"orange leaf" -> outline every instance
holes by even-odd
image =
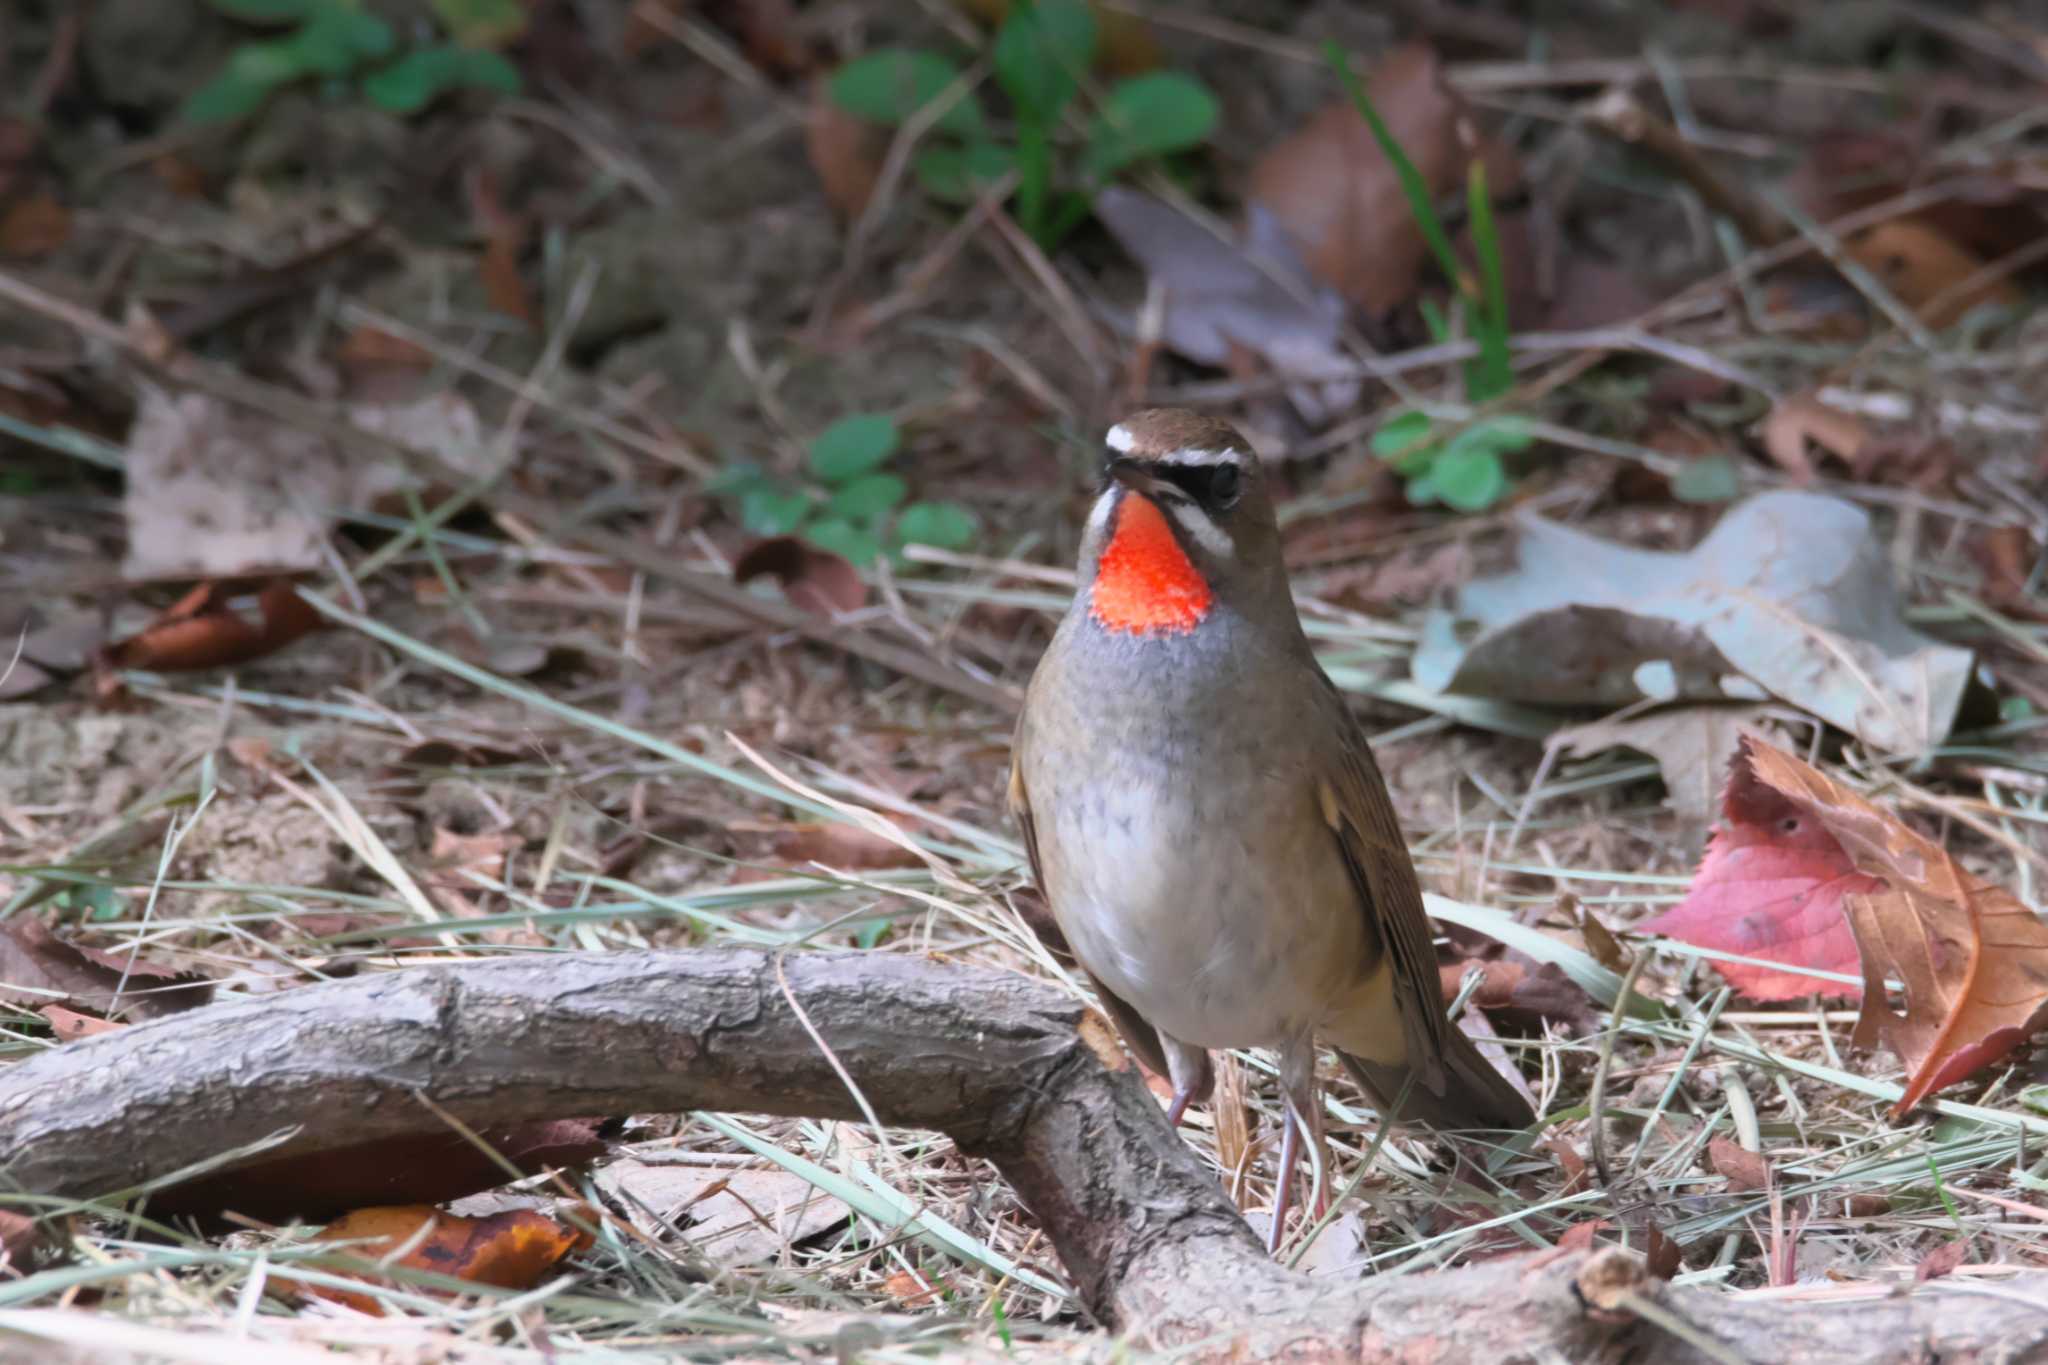
[[[104,657],[109,667],[171,671],[194,670],[248,662],[265,656],[325,625],[320,616],[298,596],[290,579],[278,578],[266,585],[259,595],[260,624],[228,608],[226,592],[213,583],[195,589],[142,631],[107,647]]]
[[[569,1254],[590,1244],[590,1235],[533,1210],[515,1210],[476,1219],[444,1213],[427,1204],[361,1208],[341,1217],[315,1236],[315,1241],[357,1243],[345,1249],[348,1257],[377,1263],[401,1249],[405,1251],[389,1264],[499,1288],[531,1289]],[[305,1293],[346,1304],[371,1315],[382,1314],[375,1297],[321,1285],[308,1285]],[[375,1272],[350,1275],[367,1283],[384,1278]]]
[[[1843,242],[1847,253],[1877,277],[1897,298],[1931,327],[1945,327],[1986,301],[2009,305],[2019,302],[2020,292],[2010,280],[2001,278],[1962,288],[1986,262],[1925,220],[1909,217],[1879,223]]]
[[[1963,871],[1944,849],[1804,762],[1752,737],[1745,737],[1743,753],[1759,781],[1779,792],[1831,834],[1857,871],[1880,885],[1846,894],[1842,903],[1861,956],[1865,998],[1852,1040],[1860,1047],[1882,1042],[1905,1061],[1911,1074],[1892,1118],[1900,1118],[1934,1090],[1964,1078],[2008,1053],[2037,1030],[2048,995],[2048,926],[2010,892]],[[1905,1011],[1890,1009],[1885,990],[1887,976],[1905,984]]]

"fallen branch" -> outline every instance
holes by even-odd
[[[116,1192],[290,1128],[296,1134],[256,1159],[266,1161],[444,1133],[446,1114],[485,1130],[554,1115],[605,1115],[707,1109],[861,1120],[861,1106],[804,1026],[794,999],[883,1122],[939,1130],[997,1167],[1042,1223],[1084,1302],[1098,1320],[1159,1345],[1201,1345],[1209,1355],[1374,1359],[1922,1360],[1980,1353],[2010,1358],[2048,1342],[2048,1311],[2015,1311],[2021,1284],[2041,1294],[2048,1277],[2030,1272],[1987,1298],[1940,1280],[1907,1290],[1873,1285],[1866,1300],[1793,1303],[1656,1287],[1627,1252],[1537,1253],[1427,1274],[1338,1285],[1289,1273],[1268,1260],[1202,1160],[1172,1132],[1100,1019],[1024,976],[862,953],[772,955],[745,951],[531,956],[398,971],[226,1003],[56,1048],[0,1073],[0,1163],[11,1186],[38,1194],[85,1198]]]

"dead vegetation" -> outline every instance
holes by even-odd
[[[1200,405],[1239,420],[1275,464],[1304,622],[1374,733],[1441,930],[1446,1005],[1528,1077],[1546,1124],[1521,1142],[1470,1151],[1380,1130],[1340,1080],[1328,1105],[1342,1197],[1325,1223],[1288,1230],[1282,1261],[1355,1297],[1321,1321],[1367,1356],[1511,1299],[1523,1349],[1839,1353],[1829,1321],[1914,1351],[2036,1342],[2048,1127],[2031,1053],[2048,786],[2041,279],[2043,34],[2010,20],[1901,5],[1859,27],[1772,4],[1673,5],[1609,33],[1502,4],[1270,5],[1228,22],[1190,5],[1109,5],[1078,109],[1148,69],[1201,77],[1222,109],[1200,153],[1132,166],[1062,242],[1035,241],[1000,176],[953,205],[930,197],[916,158],[937,119],[862,124],[822,92],[842,62],[893,44],[958,52],[974,99],[1006,108],[978,59],[999,6],[531,4],[505,47],[526,93],[455,98],[405,118],[309,85],[226,130],[181,124],[174,110],[249,35],[203,3],[30,7],[1,45],[0,336],[0,989],[22,1078],[123,1049],[136,1087],[45,1098],[50,1147],[27,1145],[25,1092],[0,1075],[4,1349],[147,1358],[773,1356],[1075,1355],[1105,1350],[1092,1320],[1221,1350],[1236,1338],[1172,1332],[1048,1198],[1065,1179],[921,1109],[937,1071],[882,1092],[885,1010],[762,987],[784,1037],[745,1086],[647,1074],[644,1048],[567,1103],[597,1047],[470,1123],[460,1089],[351,1106],[346,1084],[185,1113],[146,1044],[324,999],[390,1003],[436,972],[553,970],[652,948],[738,950],[783,984],[850,958],[879,982],[949,968],[998,974],[1055,1015],[1085,1000],[1041,923],[999,809],[1017,691],[1072,586],[1067,567],[1101,428],[1135,403]],[[846,491],[817,475],[817,437],[848,414],[887,414],[903,498],[971,510],[975,535],[862,566],[759,521],[723,477],[745,462],[777,490]],[[1158,1150],[1222,1247],[1271,1206],[1278,1101],[1268,1057],[1228,1058],[1215,1100]],[[510,1285],[431,1217],[369,1221],[374,1276],[310,1225],[348,1210],[454,1202],[534,1257]],[[1443,212],[1445,268],[1320,50],[1342,44]],[[1803,824],[1725,774],[1744,730],[1768,735]],[[1506,387],[1474,387],[1492,266],[1508,321]],[[1498,495],[1465,512],[1442,465],[1492,454]],[[1582,1309],[1612,1243],[1656,1272]],[[1424,447],[1374,440],[1403,413],[1420,414]],[[489,1015],[514,1071],[528,1020]],[[1905,987],[1859,1020],[1854,999],[1889,976]],[[1103,1081],[1143,1152],[1137,1097]]]

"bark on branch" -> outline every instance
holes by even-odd
[[[0,1072],[0,1179],[35,1193],[85,1198],[122,1190],[291,1127],[297,1135],[261,1160],[444,1133],[443,1112],[484,1130],[544,1117],[707,1109],[859,1120],[859,1106],[805,1027],[794,999],[885,1123],[938,1129],[995,1165],[1038,1217],[1092,1314],[1161,1345],[1199,1343],[1249,1359],[1288,1352],[1320,1359],[1707,1360],[1700,1343],[1758,1360],[1918,1360],[1984,1354],[2014,1359],[2048,1345],[2048,1311],[2016,1310],[2010,1295],[2048,1294],[2048,1276],[2030,1274],[1989,1299],[1936,1283],[1852,1303],[1760,1303],[1708,1292],[1657,1290],[1624,1252],[1505,1258],[1454,1271],[1339,1286],[1307,1279],[1273,1265],[1199,1157],[1168,1128],[1103,1022],[1047,987],[1018,976],[873,954],[709,951],[517,958],[399,971],[219,1005],[64,1046]]]

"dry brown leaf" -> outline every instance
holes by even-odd
[[[35,1217],[0,1208],[0,1278],[16,1279],[67,1259],[71,1242],[72,1226],[69,1216]]]
[[[744,583],[765,574],[777,579],[791,603],[823,617],[859,609],[867,600],[867,587],[856,567],[842,556],[816,548],[794,536],[772,536],[749,546],[733,564],[734,581]]]
[[[887,1278],[883,1288],[902,1308],[913,1309],[926,1306],[951,1292],[951,1285],[944,1278],[916,1276],[905,1270],[899,1270]]]
[[[1929,223],[1915,218],[1901,218],[1879,223],[1846,239],[1842,245],[1850,257],[1870,271],[1888,290],[1930,327],[1946,327],[1980,304],[2016,305],[2023,295],[2010,279],[1993,279],[1962,288],[1985,265],[1985,261]]]
[[[828,201],[842,222],[850,223],[860,217],[877,185],[889,137],[886,131],[847,112],[831,99],[826,81],[816,82],[806,114],[805,133],[807,156]]]
[[[1751,1192],[1767,1189],[1770,1184],[1770,1169],[1764,1157],[1726,1138],[1713,1138],[1709,1145],[1709,1158],[1714,1171],[1724,1177],[1732,1190]]]
[[[494,311],[533,327],[538,324],[538,316],[520,270],[519,256],[524,244],[525,232],[523,223],[509,222],[494,229],[488,238],[478,266],[479,275],[487,300]]]
[[[157,1192],[149,1205],[158,1215],[212,1217],[226,1210],[267,1221],[324,1220],[370,1206],[431,1203],[459,1199],[505,1185],[508,1164],[523,1174],[588,1167],[609,1151],[606,1123],[597,1118],[566,1118],[483,1127],[469,1134],[441,1130],[370,1139],[343,1147],[290,1154],[211,1173]]]
[[[77,1012],[58,1005],[45,1005],[38,1011],[50,1024],[53,1036],[62,1044],[78,1039],[121,1030],[126,1024],[94,1015]]]
[[[1590,1187],[1590,1165],[1574,1146],[1560,1138],[1548,1138],[1539,1144],[1542,1150],[1549,1152],[1557,1161],[1565,1179],[1555,1192],[1557,1197],[1568,1197]]]
[[[1600,720],[1557,732],[1549,742],[1558,749],[1585,755],[1616,747],[1632,748],[1656,759],[1671,806],[1696,849],[1713,820],[1715,805],[1730,761],[1735,757],[1743,729],[1760,721],[1764,708],[1746,703],[1707,704],[1663,708],[1646,714]]]
[[[790,827],[775,835],[772,848],[777,857],[799,863],[815,862],[841,870],[873,870],[921,866],[923,861],[912,851],[878,833],[843,823],[809,823]]]
[[[1862,473],[1860,458],[1872,442],[1872,434],[1860,417],[1823,404],[1812,392],[1800,392],[1778,400],[1763,421],[1760,432],[1762,443],[1773,461],[1800,482],[1811,482],[1815,474],[1815,463],[1808,451],[1809,443],[1844,461],[1857,476]]]
[[[55,251],[69,239],[72,223],[71,212],[45,191],[20,200],[0,215],[0,257],[31,259],[45,256]]]
[[[433,365],[433,356],[419,345],[366,323],[356,327],[347,334],[336,353],[336,360],[343,368],[352,372],[389,368],[425,370]]]
[[[1945,1244],[1924,1256],[1916,1267],[1914,1278],[1917,1283],[1947,1276],[1961,1266],[1969,1250],[1970,1238],[1964,1237]]]
[[[1397,176],[1367,124],[1347,97],[1328,105],[1301,128],[1267,150],[1252,168],[1250,198],[1268,209],[1297,242],[1309,267],[1347,299],[1377,316],[1388,313],[1415,295],[1426,257],[1427,245],[1408,207]],[[1444,83],[1437,56],[1425,43],[1410,43],[1392,51],[1365,77],[1365,85],[1393,137],[1413,161],[1434,194],[1461,183],[1468,155],[1459,138],[1460,102]]]
[[[488,891],[475,878],[496,881],[503,879],[508,854],[524,842],[519,834],[501,831],[465,835],[446,828],[436,827],[428,855],[436,870],[426,888],[436,903],[456,918],[474,918],[485,912],[473,898]]]
[[[299,596],[291,580],[280,578],[267,583],[256,599],[261,619],[253,621],[231,608],[226,589],[210,582],[194,589],[140,633],[109,645],[102,655],[107,668],[184,671],[240,664],[263,657],[326,625],[322,617]]]
[[[1559,1236],[1554,1248],[1560,1251],[1586,1251],[1591,1249],[1600,1233],[1615,1226],[1610,1219],[1595,1219],[1571,1225]]]
[[[1652,1276],[1660,1280],[1670,1280],[1683,1266],[1683,1248],[1655,1223],[1646,1223],[1644,1253],[1646,1265]]]
[[[212,998],[213,982],[196,975],[172,971],[126,953],[84,948],[57,938],[38,918],[24,914],[9,918],[0,928],[0,998],[33,1009],[64,1001],[104,1011],[118,1003],[124,1012],[141,1017],[154,1018],[203,1005]]]
[[[2025,525],[2006,525],[1986,529],[1971,546],[1973,556],[1985,573],[1981,592],[1986,602],[2007,614],[2038,622],[2048,622],[2048,606],[2029,587],[2040,554],[2031,531]]]
[[[517,1290],[532,1288],[568,1255],[590,1244],[590,1234],[527,1208],[482,1218],[468,1218],[442,1212],[430,1205],[401,1205],[358,1209],[330,1224],[313,1239],[322,1242],[358,1242],[346,1250],[350,1259],[376,1263],[402,1247],[411,1248],[389,1264],[485,1285]],[[369,1315],[382,1315],[377,1298],[324,1285],[308,1285],[305,1294],[343,1303]],[[388,1278],[367,1265],[362,1273],[338,1272],[369,1283]],[[417,1285],[404,1285],[411,1292],[443,1293]],[[275,1278],[291,1279],[281,1271]]]
[[[1882,882],[1880,889],[1849,894],[1842,903],[1860,953],[1865,993],[1852,1041],[1863,1048],[1881,1042],[1904,1059],[1910,1073],[1892,1118],[1902,1118],[1927,1095],[1998,1060],[2036,1031],[2048,993],[2048,926],[2007,890],[1965,872],[1943,848],[1795,757],[1751,737],[1744,748],[1758,779],[1786,797],[1833,836],[1858,872]],[[1905,1011],[1890,1009],[1885,989],[1888,976],[1904,982]]]

